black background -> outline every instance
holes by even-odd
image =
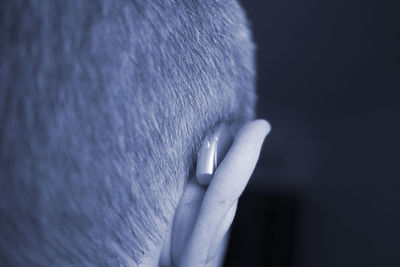
[[[399,153],[400,123],[399,106],[400,74],[400,4],[396,1],[320,1],[270,0],[266,1],[242,0],[242,4],[251,22],[257,47],[258,75],[258,117],[269,119],[273,129],[265,144],[259,164],[247,190],[239,203],[238,213],[232,228],[232,233],[225,266],[400,266],[400,196]]]

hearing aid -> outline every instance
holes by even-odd
[[[230,129],[226,124],[222,123],[210,134],[206,136],[204,140],[198,153],[196,171],[196,176],[198,183],[205,186],[209,184],[214,173],[218,165],[226,154],[233,141],[233,135]]]

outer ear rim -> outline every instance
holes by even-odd
[[[257,163],[264,139],[271,129],[269,123],[264,120],[256,120],[247,123],[242,127],[235,138],[234,142],[228,153],[215,173],[213,178],[206,192],[192,233],[185,250],[182,255],[179,266],[204,266],[207,262],[209,249],[218,227],[232,206],[242,193],[250,178]]]

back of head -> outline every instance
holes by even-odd
[[[22,1],[6,1],[0,5],[0,29],[2,33],[0,73],[0,170],[0,266],[62,266],[67,265],[90,266],[122,266],[140,262],[153,246],[160,246],[166,230],[171,220],[189,173],[193,171],[195,157],[202,138],[219,122],[229,122],[238,126],[253,116],[254,96],[254,84],[253,47],[243,12],[235,1],[89,1],[48,1],[39,4]]]

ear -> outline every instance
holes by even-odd
[[[223,246],[225,238],[235,215],[238,200],[249,180],[257,162],[263,141],[270,130],[269,124],[263,120],[257,120],[245,124],[239,131],[235,138],[232,146],[218,168],[212,176],[212,180],[207,188],[199,184],[196,178],[192,177],[186,186],[174,218],[170,239],[164,247],[160,262],[161,266],[166,263],[181,266],[217,266],[224,253]]]

